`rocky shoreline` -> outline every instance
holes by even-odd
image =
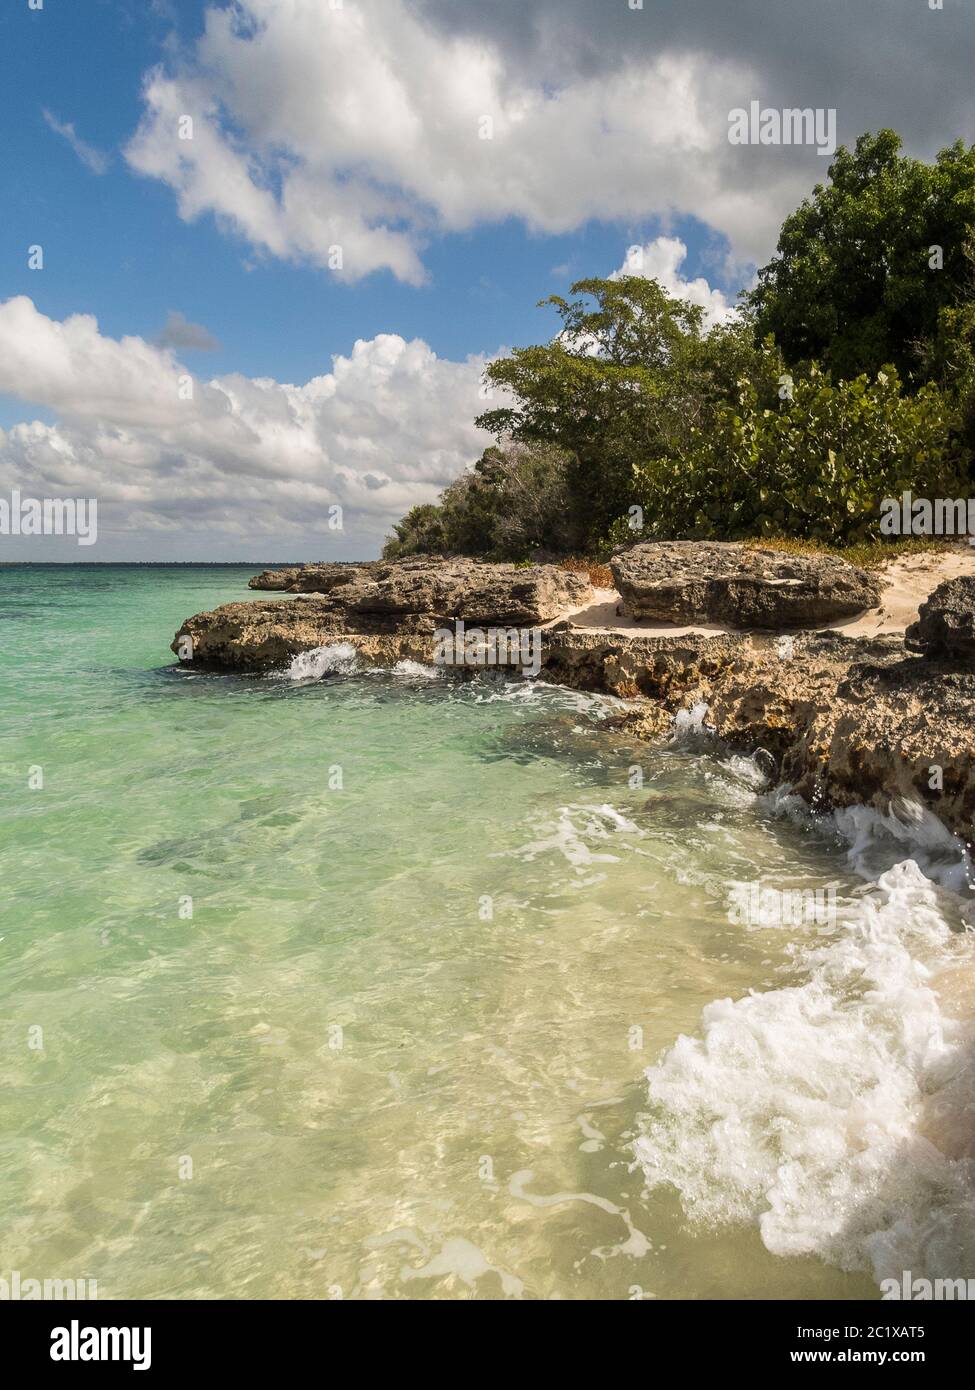
[[[338,642],[348,643],[367,667],[435,661],[435,633],[446,628],[532,630],[538,635],[541,679],[635,701],[619,721],[649,741],[669,738],[677,712],[705,705],[707,726],[730,747],[758,754],[773,784],[788,785],[816,811],[861,804],[909,820],[931,815],[970,844],[975,812],[975,577],[954,578],[935,589],[906,633],[866,637],[830,630],[828,624],[878,605],[883,581],[832,556],[808,556],[728,544],[670,542],[630,546],[611,561],[624,627],[588,627],[584,607],[594,594],[586,575],[547,565],[516,566],[425,556],[402,561],[312,565],[256,575],[249,587],[275,595],[232,604],[186,619],[171,645],[183,664],[218,670],[258,673],[286,667],[295,656]],[[673,632],[640,631],[647,618],[672,623]],[[714,631],[682,628],[688,622],[705,623]]]

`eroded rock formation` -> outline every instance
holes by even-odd
[[[583,603],[592,590],[586,577],[553,565],[494,564],[466,558],[415,557],[395,562],[332,563],[266,572],[250,581],[250,587],[332,595],[339,610],[350,615],[430,615],[438,618],[459,617],[470,623],[531,624],[549,621],[568,608]]]
[[[392,563],[308,566],[301,569],[266,572],[250,583],[265,590],[277,587],[277,575],[283,575],[293,596],[230,604],[186,620],[171,648],[178,653],[181,637],[191,637],[194,662],[235,670],[260,672],[286,665],[295,655],[346,638],[375,658],[431,660],[433,632],[442,624],[461,618],[467,625],[517,627],[546,624],[562,612],[583,605],[592,592],[587,577],[552,565],[491,564],[467,559],[449,560],[418,558]]]
[[[656,636],[633,628],[596,631],[553,616],[582,606],[591,592],[586,579],[551,566],[520,567],[425,559],[297,571],[290,584],[315,583],[317,591],[231,604],[186,620],[172,646],[190,636],[193,663],[248,673],[284,667],[295,656],[339,641],[349,643],[368,666],[435,659],[434,630],[451,617],[483,625],[542,625],[542,676],[551,681],[635,700],[622,719],[648,739],[666,736],[678,711],[706,704],[708,722],[720,739],[746,752],[764,750],[763,763],[774,781],[790,784],[815,810],[864,803],[885,812],[899,797],[928,808],[951,830],[971,841],[975,814],[975,670],[972,665],[975,580],[954,580],[940,587],[924,605],[907,644],[901,636],[855,638],[828,631],[791,632],[778,638],[766,629],[780,609],[776,592],[786,582],[800,611],[853,611],[879,594],[879,581],[849,567],[792,574],[793,556],[775,561],[759,550],[761,573],[749,568],[736,588],[731,573],[715,585],[698,565],[681,591],[677,571],[659,580],[670,597],[661,599],[645,565],[630,561],[628,572],[678,622],[726,622],[729,605],[737,617],[760,614],[762,631]]]
[[[637,544],[615,554],[610,567],[627,617],[685,625],[709,622],[738,629],[815,627],[842,620],[877,604],[882,587],[875,576],[829,554],[794,555],[768,548],[756,548],[729,542],[655,542]]]
[[[908,647],[932,657],[958,661],[969,667],[975,666],[975,576],[961,576],[942,583],[920,607],[918,621],[909,627],[905,635]]]
[[[968,842],[975,832],[975,670],[911,655],[900,637],[852,638],[830,632],[793,634],[786,643],[761,635],[646,637],[626,631],[613,634],[581,633],[564,624],[548,630],[543,675],[565,684],[643,699],[624,719],[648,739],[668,734],[677,711],[706,704],[708,726],[730,746],[750,753],[765,750],[763,765],[774,783],[787,783],[817,811],[864,803],[884,813],[900,798],[923,805]]]

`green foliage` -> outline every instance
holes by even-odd
[[[927,375],[940,383],[956,404],[956,434],[972,459],[975,460],[975,303],[969,301],[956,308],[944,309],[939,316],[938,331],[929,347],[925,361]],[[975,481],[975,466],[970,465],[969,473],[970,481]]]
[[[954,408],[949,397],[931,382],[912,396],[905,395],[894,369],[834,385],[815,367],[793,383],[793,398],[780,401],[775,408],[763,407],[752,382],[743,384],[739,406],[724,408],[711,431],[699,434],[694,447],[679,462],[659,459],[635,469],[635,494],[644,511],[645,535],[691,538],[737,538],[784,534],[842,545],[879,538],[880,502],[905,490],[949,497],[963,492],[969,456],[953,431]]]
[[[887,363],[893,363],[905,381],[917,385],[923,378],[926,352],[939,331],[939,315],[972,294],[972,230],[975,225],[975,148],[961,142],[941,151],[933,165],[900,155],[901,139],[891,129],[858,138],[853,153],[841,146],[829,170],[830,184],[819,186],[782,225],[776,256],[759,274],[758,286],[748,297],[760,337],[772,333],[791,366],[816,358],[835,379],[850,379],[864,373],[874,375]],[[932,247],[942,248],[943,268],[931,268]]]
[[[442,554],[447,552],[446,532],[442,508],[433,504],[422,504],[413,507],[401,521],[394,524],[394,537],[387,541],[382,556],[387,559],[398,559],[413,554]]]
[[[471,471],[455,481],[441,495],[440,504],[415,507],[394,529],[395,537],[384,546],[384,558],[392,559],[418,553],[483,555],[493,559],[522,561],[533,552],[572,553],[579,539],[573,520],[574,511],[568,480],[570,461],[565,453],[548,444],[509,444],[505,449],[489,448]]]
[[[748,326],[742,323],[705,336],[702,309],[669,296],[655,280],[626,275],[617,280],[587,279],[572,285],[572,301],[556,295],[541,303],[556,307],[563,325],[551,343],[520,349],[488,366],[488,381],[509,394],[514,404],[486,412],[476,422],[500,438],[554,445],[572,456],[569,478],[575,522],[582,537],[591,544],[632,501],[632,464],[652,457],[680,458],[695,430],[706,427],[737,376],[753,365],[757,357]]]
[[[706,332],[701,309],[672,297],[655,281],[636,276],[578,281],[568,297],[547,298],[561,320],[557,336],[489,364],[486,375],[505,401],[477,419],[500,443],[445,491],[438,506],[413,508],[384,553],[468,553],[515,560],[537,552],[604,557],[613,547],[644,538],[793,536],[830,545],[870,544],[879,534],[879,502],[906,489],[922,495],[963,496],[975,471],[975,150],[958,141],[929,164],[902,156],[896,134],[881,130],[836,153],[827,186],[819,186],[783,224],[776,257],[763,270],[734,322]],[[641,531],[632,530],[634,506],[643,509]]]

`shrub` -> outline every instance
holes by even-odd
[[[685,459],[656,459],[635,469],[637,503],[644,508],[645,535],[735,538],[784,534],[840,544],[879,538],[880,502],[907,489],[947,497],[960,495],[966,485],[968,454],[953,432],[957,414],[951,401],[934,383],[922,387],[913,398],[904,394],[894,369],[834,385],[814,367],[793,383],[794,399],[781,401],[776,408],[762,408],[754,384],[743,383],[739,407],[721,410],[712,431],[700,434]],[[619,522],[614,533],[623,539]]]

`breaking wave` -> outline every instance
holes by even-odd
[[[287,679],[295,682],[320,680],[327,675],[338,674],[346,675],[355,673],[357,669],[358,657],[354,646],[346,641],[326,645],[298,654],[293,658],[284,674]]]
[[[965,929],[972,905],[958,894],[970,885],[970,869],[959,841],[919,808],[897,807],[886,817],[862,807],[834,814],[831,827],[848,841],[850,864],[872,885],[845,903],[827,940],[814,931],[794,945],[792,967],[797,982],[735,1000],[718,998],[704,1010],[698,1037],[682,1036],[646,1074],[651,1109],[633,1149],[650,1187],[673,1186],[689,1219],[707,1226],[757,1224],[766,1248],[780,1256],[816,1256],[843,1269],[871,1271],[877,1281],[909,1271],[931,1278],[968,1277],[975,1271],[975,1000],[972,934]],[[783,794],[779,809],[799,814]]]

